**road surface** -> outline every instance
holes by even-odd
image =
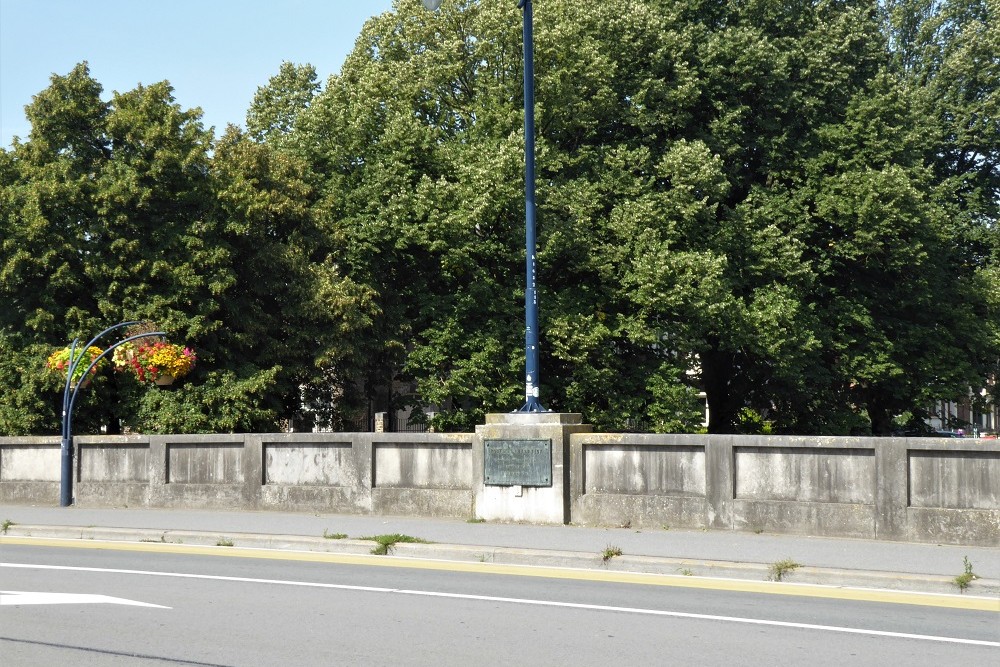
[[[0,544],[0,654],[4,667],[44,665],[474,665],[860,665],[1000,665],[1000,602],[976,597],[868,593],[812,586],[711,580],[432,561],[414,562],[391,558],[175,545],[39,541],[29,544]]]

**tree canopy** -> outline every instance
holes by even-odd
[[[828,0],[721,2],[637,0],[585,4],[548,0],[535,3],[541,399],[550,410],[577,412],[602,429],[697,430],[703,419],[699,391],[707,397],[710,432],[887,433],[898,415],[989,385],[1000,369],[1000,5],[994,0]],[[115,421],[137,430],[260,430],[305,413],[334,425],[366,406],[434,411],[439,429],[470,429],[488,413],[517,407],[523,358],[524,195],[520,20],[511,0],[447,1],[433,14],[414,0],[398,0],[394,11],[369,19],[341,71],[321,85],[312,66],[287,63],[256,93],[243,131],[232,126],[218,140],[201,126],[199,111],[179,108],[166,81],[103,99],[85,64],[53,80],[27,107],[32,133],[0,154],[0,382],[0,433],[52,431],[55,410],[38,362],[43,349],[125,318],[154,319],[202,355],[196,375],[174,391],[148,393],[112,380],[95,389],[116,399],[95,404],[92,425]]]

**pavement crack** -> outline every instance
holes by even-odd
[[[129,652],[118,651],[66,644],[0,636],[0,642],[7,642],[39,646],[98,654],[126,657],[178,665],[189,665],[197,667],[234,667],[236,666],[174,658]]]

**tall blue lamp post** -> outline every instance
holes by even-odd
[[[533,20],[531,0],[519,0],[518,7],[523,12],[524,95],[525,171],[525,224],[526,258],[525,320],[525,403],[517,412],[548,412],[539,401],[539,355],[538,338],[539,330],[536,285],[535,159],[534,86],[533,43]],[[441,6],[443,0],[421,0],[428,10],[435,11]]]
[[[108,328],[98,334],[83,346],[78,348],[79,338],[74,339],[70,349],[70,355],[63,395],[62,416],[60,506],[67,507],[73,503],[73,468],[72,413],[76,398],[87,377],[101,360],[122,344],[146,337],[165,336],[164,332],[143,333],[122,339],[111,346],[91,361],[84,372],[79,375],[79,382],[74,383],[73,378],[77,376],[76,370],[87,360],[86,351],[102,337],[112,331],[140,323],[137,321],[128,321]]]

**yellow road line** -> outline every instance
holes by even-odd
[[[938,607],[1000,613],[1000,598],[876,589],[846,588],[826,585],[710,578],[690,576],[506,564],[452,561],[387,556],[180,544],[151,542],[131,542],[0,536],[0,544],[150,553],[260,559],[444,571],[661,586],[858,601]]]

